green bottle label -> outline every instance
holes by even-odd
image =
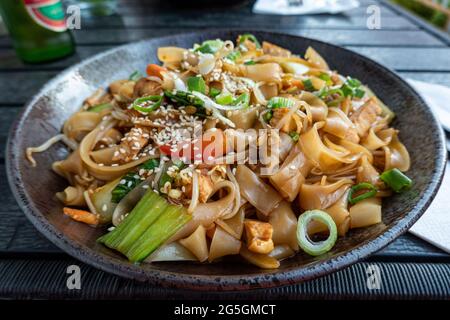
[[[66,24],[64,18],[65,16],[62,4],[60,0],[23,0],[26,9],[31,18],[37,23],[43,27],[56,32],[62,32],[67,30]]]

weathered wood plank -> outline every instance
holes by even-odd
[[[135,16],[119,16],[88,18],[82,19],[82,28],[110,28],[123,27],[128,28],[151,27],[165,27],[169,26],[178,27],[213,28],[225,28],[236,27],[244,29],[250,29],[261,28],[269,26],[276,26],[277,29],[282,28],[302,28],[304,27],[322,29],[342,28],[357,29],[367,29],[367,17],[363,16],[330,15],[296,16],[260,15],[253,14],[235,13],[232,12],[227,14],[211,12],[200,13],[193,15],[186,15],[181,20],[179,15],[175,13],[159,14],[151,17]],[[381,18],[381,28],[386,30],[395,29],[418,29],[415,24],[399,16],[388,16]]]
[[[308,29],[277,29],[277,32],[281,32],[308,37],[340,45],[369,46],[418,46],[422,47],[437,46],[445,46],[443,42],[420,30],[349,30],[335,29],[327,30],[306,28]],[[198,29],[193,28],[163,28],[159,29],[145,28],[129,29],[116,28],[112,29],[87,29],[75,30],[73,32],[77,45],[116,45],[156,37],[197,31]],[[0,47],[4,48],[8,48],[12,46],[11,41],[9,37],[0,37]],[[270,28],[261,28],[261,30],[274,31]]]
[[[396,47],[385,47],[381,48],[371,47],[362,47],[348,46],[348,48],[376,60],[390,68],[402,71],[450,71],[449,57],[450,55],[450,48],[418,48]],[[75,54],[67,58],[46,64],[34,65],[28,65],[19,60],[12,49],[0,49],[0,71],[5,70],[58,70],[72,65],[86,58],[115,46],[88,46],[78,47]]]
[[[391,31],[385,30],[339,30],[333,29],[329,30],[313,29],[277,29],[277,32],[284,32],[290,34],[308,37],[340,45],[355,45],[362,46],[366,45],[373,46],[419,46],[423,47],[432,46],[445,46],[442,42],[426,33],[422,31],[402,30],[395,30]],[[197,29],[134,29],[126,30],[122,29],[90,30],[81,30],[74,32],[75,37],[77,44],[87,45],[102,44],[118,44],[141,40],[149,38],[193,31]],[[271,31],[270,28],[261,28],[261,30]]]
[[[0,75],[0,92],[4,93],[0,97],[0,105],[4,105],[13,104],[13,105],[22,104],[29,100],[45,83],[57,74],[57,72],[39,71],[34,72],[22,71],[17,72],[2,72]],[[10,122],[2,122],[6,124]],[[2,120],[4,115],[1,115]],[[5,115],[9,116],[9,114]]]
[[[450,73],[448,72],[402,72],[398,73],[403,77],[405,78],[409,78],[426,82],[444,85],[445,86],[450,87]]]
[[[12,123],[19,113],[22,108],[16,107],[1,107],[0,110],[0,163],[3,164],[4,162],[5,148],[7,139],[9,132],[10,127]],[[0,195],[1,198],[1,192]]]
[[[174,5],[178,7],[206,8],[213,8],[216,6],[220,6],[232,4],[234,5],[231,7],[246,8],[251,8],[256,1],[257,0],[248,0],[234,1],[218,0],[212,3],[207,3],[211,1],[209,0],[200,0],[195,3],[187,3],[182,0],[174,0],[169,3],[161,0],[118,0],[117,2],[119,8],[130,7],[137,6],[143,8],[150,6],[172,6],[172,11]],[[381,1],[377,0],[359,0],[360,5],[364,6],[365,5],[376,4],[381,5]]]
[[[365,47],[354,47],[350,46],[346,48],[367,56],[383,64],[392,69],[404,71],[450,71],[450,48],[387,48]]]
[[[129,3],[124,6],[118,6],[117,14],[124,16],[133,16],[150,15],[173,12],[173,4],[169,3],[167,6],[148,3],[144,5]],[[184,16],[184,15],[195,14],[206,11],[211,12],[223,12],[225,9],[227,13],[233,12],[237,12],[249,14],[252,14],[253,2],[246,5],[223,6],[192,7],[186,6],[177,8],[177,12]],[[367,3],[363,3],[357,8],[341,13],[341,15],[350,16],[366,16],[368,7],[374,4],[374,2]],[[385,6],[378,4],[380,9],[381,16],[383,17],[398,16],[395,12]]]

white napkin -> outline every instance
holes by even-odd
[[[360,5],[358,0],[308,0],[298,1],[301,5],[293,5],[289,6],[289,0],[258,0],[253,7],[253,12],[257,14],[293,15],[315,14],[324,13],[329,13],[334,14],[356,8]]]
[[[431,108],[441,122],[441,124],[446,130],[450,132],[450,88],[440,85],[428,83],[411,79],[407,79],[408,83],[419,93]]]
[[[420,219],[415,223],[409,231],[415,235],[443,250],[450,253],[450,165],[447,163],[446,173],[440,189],[438,193],[430,206]],[[444,86],[432,84],[414,80],[408,79],[408,81],[424,99],[441,122],[444,127],[450,130],[450,88]]]

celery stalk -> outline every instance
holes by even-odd
[[[143,260],[165,242],[192,218],[189,214],[188,215],[184,207],[171,205],[165,211],[144,233],[129,249],[125,254],[131,262],[139,262]]]

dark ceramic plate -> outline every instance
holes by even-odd
[[[257,37],[288,48],[296,53],[303,54],[308,46],[312,46],[326,58],[332,68],[343,74],[355,77],[368,84],[398,115],[394,125],[400,132],[400,137],[410,152],[412,165],[409,175],[414,181],[414,187],[409,191],[395,196],[384,202],[383,223],[368,228],[353,230],[344,238],[339,239],[332,251],[320,257],[299,254],[282,262],[279,269],[267,271],[233,261],[227,261],[211,264],[177,263],[161,263],[133,265],[114,252],[96,243],[96,239],[103,231],[70,220],[62,214],[62,205],[55,198],[54,193],[65,188],[66,182],[50,170],[52,162],[65,157],[68,153],[63,145],[58,144],[45,153],[36,155],[38,167],[33,169],[24,158],[25,147],[38,145],[59,132],[64,122],[95,89],[117,79],[125,78],[135,70],[145,70],[146,63],[157,62],[156,49],[161,46],[175,46],[188,47],[207,39],[235,39],[240,32],[234,31],[217,31],[187,34],[153,39],[122,46],[97,55],[63,72],[47,84],[29,103],[13,127],[9,138],[7,154],[7,168],[9,180],[15,196],[24,212],[37,229],[63,250],[82,261],[114,274],[159,285],[192,289],[239,290],[286,285],[314,278],[332,272],[356,262],[382,248],[406,231],[421,215],[431,202],[440,184],[443,175],[446,156],[443,133],[425,103],[411,87],[390,70],[356,53],[332,45],[301,37],[263,32],[254,32]]]

